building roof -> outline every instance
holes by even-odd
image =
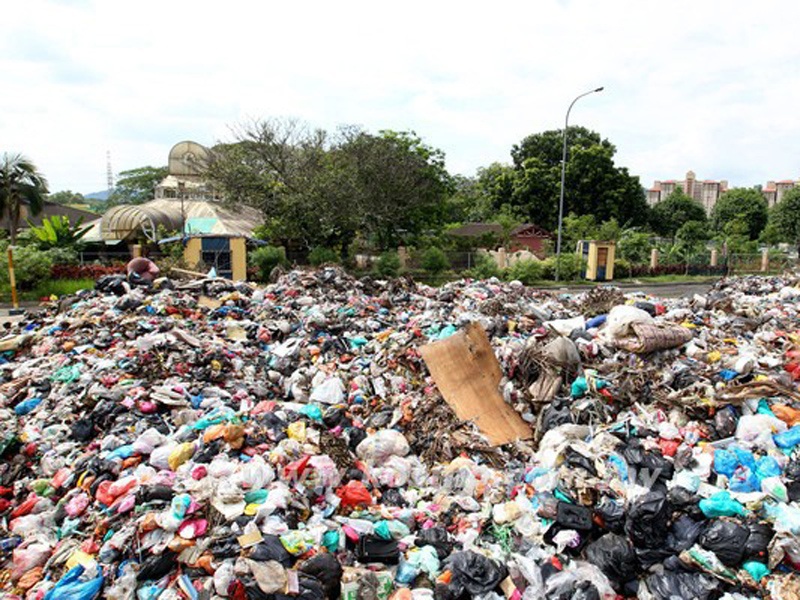
[[[139,205],[121,205],[113,207],[105,213],[97,226],[87,234],[88,241],[109,241],[135,238],[142,234],[149,239],[156,240],[159,228],[169,231],[181,231],[185,222],[185,234],[210,234],[224,236],[240,236],[251,237],[254,229],[263,223],[263,215],[257,210],[250,207],[240,206],[233,209],[214,201],[187,199],[158,199]]]
[[[43,219],[53,216],[64,216],[68,217],[71,225],[77,224],[78,220],[82,218],[85,223],[97,218],[97,214],[87,211],[60,204],[44,201],[42,211],[38,215],[27,217],[37,226],[41,225]],[[4,215],[0,222],[0,227],[7,230],[9,227],[8,217]],[[19,224],[19,229],[24,229],[28,228],[27,218],[21,218]]]
[[[448,234],[464,237],[478,237],[489,234],[501,235],[504,232],[502,226],[496,223],[489,223],[471,222],[449,231]],[[511,237],[535,237],[550,238],[551,234],[542,228],[534,224],[526,223],[514,227],[511,232]]]

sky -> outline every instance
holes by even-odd
[[[21,153],[32,159],[49,181],[51,191],[95,192],[106,188],[106,153],[110,151],[113,173],[146,165],[165,165],[171,146],[187,138],[205,145],[232,140],[235,126],[253,119],[288,116],[331,131],[340,125],[359,125],[368,130],[414,130],[428,144],[445,151],[449,171],[472,176],[479,167],[510,160],[511,147],[530,134],[563,127],[568,105],[581,93],[604,85],[604,91],[581,98],[573,107],[569,122],[595,130],[617,147],[616,161],[649,188],[654,180],[681,179],[690,168],[701,179],[728,180],[732,186],[750,186],[771,180],[800,179],[797,148],[800,137],[800,45],[795,41],[800,2],[603,0],[451,1],[228,1],[182,0],[26,0],[5,5],[0,26],[0,152]]]

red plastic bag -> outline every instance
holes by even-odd
[[[370,493],[362,482],[357,480],[352,480],[337,490],[336,494],[341,500],[341,505],[345,507],[353,507],[361,505],[371,505],[373,501],[372,497]]]

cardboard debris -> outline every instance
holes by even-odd
[[[513,408],[505,403],[498,389],[502,374],[501,367],[495,356],[486,333],[480,324],[474,322],[451,337],[422,346],[420,352],[434,380],[445,400],[454,410],[459,419],[474,422],[492,445],[500,445],[522,439],[530,439],[533,435],[531,429]]]

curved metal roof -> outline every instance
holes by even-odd
[[[121,205],[110,208],[103,216],[101,224],[101,236],[107,240],[121,240],[136,235],[140,230],[148,239],[157,240],[156,232],[159,225],[163,225],[169,232],[181,228],[181,215],[166,211],[156,206],[144,205]]]

